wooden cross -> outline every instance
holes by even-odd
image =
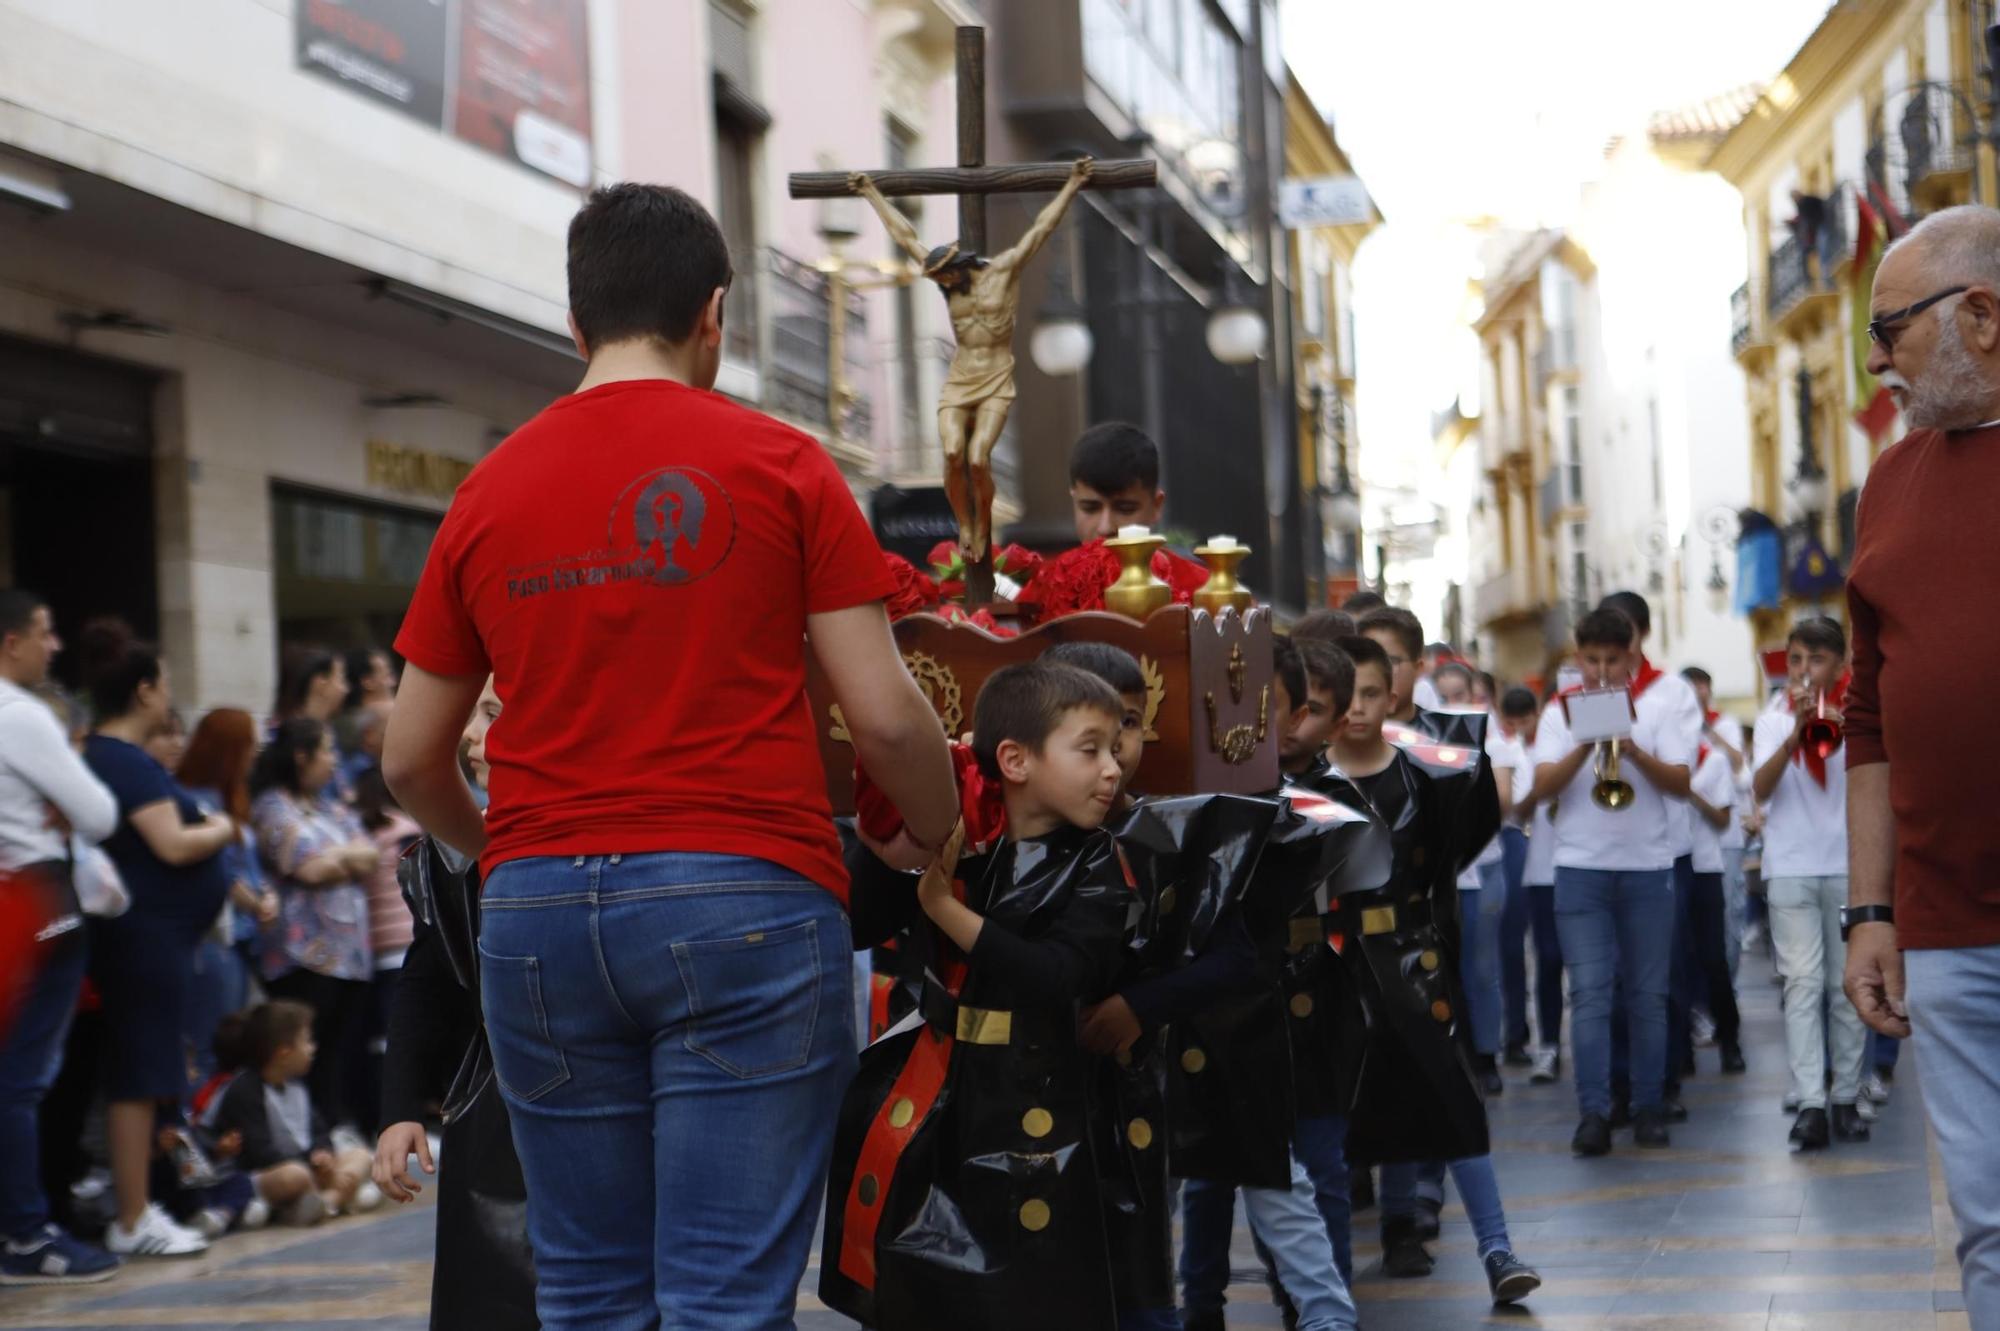
[[[866,173],[883,196],[957,195],[959,212],[958,241],[960,251],[988,255],[987,196],[1000,193],[1051,192],[1061,189],[1071,176],[1072,162],[1055,162],[990,165],[985,162],[985,29],[979,26],[960,26],[956,34],[957,167],[882,171]],[[1150,188],[1157,185],[1157,162],[1145,158],[1097,162],[1085,187],[1094,190]],[[855,194],[850,173],[841,170],[790,174],[789,195],[797,199],[836,197]],[[992,543],[989,539],[982,557],[968,566],[966,604],[985,605],[993,598]]]

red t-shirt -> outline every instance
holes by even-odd
[[[492,673],[505,710],[489,734],[490,792],[483,871],[520,857],[675,851],[737,854],[767,860],[809,877],[845,899],[846,886],[805,690],[806,616],[884,599],[893,586],[880,550],[836,468],[816,440],[716,394],[661,380],[611,383],[558,400],[484,458],[460,487],[436,537],[395,648],[422,669],[448,677]]]
[[[1905,949],[1966,948],[2000,944],[2000,825],[1994,818],[1991,742],[2000,729],[2000,698],[1991,676],[2000,652],[2000,617],[1996,617],[1992,496],[2000,493],[2000,428],[1950,433],[1919,429],[1883,452],[1870,470],[1859,506],[1856,546],[1847,582],[1854,662],[1843,715],[1848,768],[1887,762],[1897,837],[1894,889],[1898,943]]]

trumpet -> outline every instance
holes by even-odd
[[[1600,741],[1595,747],[1593,770],[1596,780],[1591,792],[1593,801],[1600,807],[1613,812],[1625,811],[1631,807],[1637,797],[1631,784],[1621,779],[1619,773],[1619,741],[1614,739],[1607,742]]]
[[[1801,728],[1800,741],[1802,747],[1823,760],[1830,757],[1842,744],[1844,736],[1841,723],[1826,717],[1826,690],[1820,689],[1817,696],[1815,715],[1807,720]]]

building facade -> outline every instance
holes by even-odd
[[[456,481],[496,442],[576,381],[581,368],[566,331],[565,229],[589,186],[623,178],[676,183],[710,204],[737,259],[721,388],[821,436],[858,491],[938,473],[930,408],[950,350],[941,301],[891,286],[845,294],[841,365],[833,365],[831,262],[838,248],[866,263],[888,253],[886,240],[784,195],[787,170],[942,163],[953,159],[952,28],[978,15],[960,0],[891,0],[830,6],[813,0],[544,0],[540,3],[198,0],[176,5],[0,0],[0,521],[0,582],[37,587],[65,625],[115,612],[163,642],[182,707],[271,706],[279,644],[298,639],[344,648],[391,638]]]
[[[1781,645],[1789,623],[1802,613],[1845,614],[1840,574],[1852,546],[1855,505],[1870,464],[1902,430],[1865,371],[1865,323],[1871,271],[1855,246],[1864,216],[1891,238],[1928,213],[1961,202],[1995,203],[1995,171],[1982,35],[1995,16],[1989,0],[1884,0],[1870,5],[1835,5],[1750,111],[1713,150],[1708,165],[1740,191],[1748,274],[1732,300],[1732,349],[1745,377],[1743,414],[1749,438],[1750,495],[1742,533],[1769,546],[1759,583],[1737,597],[1761,646]]]

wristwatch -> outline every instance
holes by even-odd
[[[1868,923],[1894,923],[1893,907],[1885,904],[1871,904],[1857,907],[1841,907],[1839,915],[1841,939],[1844,943],[1847,939],[1853,926]]]

